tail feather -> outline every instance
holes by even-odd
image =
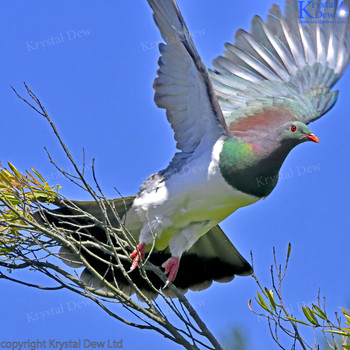
[[[63,246],[62,246],[59,251],[58,255],[63,262],[68,266],[75,268],[83,267],[84,265],[81,261],[80,257],[69,249]]]
[[[214,281],[221,282],[229,282],[237,275],[245,276],[252,274],[252,269],[249,263],[243,258],[220,228],[216,226],[198,240],[181,258],[179,270],[173,283],[184,293],[189,289],[197,291],[207,289]],[[66,229],[69,234],[78,241],[89,241],[100,242],[104,244],[108,244],[108,237],[102,224],[104,220],[104,214],[101,210],[99,204],[95,202],[74,202],[59,202],[59,209],[44,211],[44,219],[38,212],[35,217],[43,222],[48,222],[58,227]],[[134,295],[135,289],[129,283],[118,266],[115,257],[105,253],[97,248],[89,248],[90,254],[82,248],[81,253],[84,258],[104,279],[115,285],[127,295]],[[152,299],[156,298],[157,294],[140,274],[138,268],[128,273],[131,279],[143,293]],[[65,264],[73,268],[78,268],[84,266],[79,256],[66,247],[61,247],[58,255]],[[124,198],[112,199],[113,206],[121,219],[122,219],[132,205],[135,196]],[[162,251],[153,250],[148,258],[151,263],[160,267],[171,256],[168,248]],[[80,278],[86,285],[98,289],[103,288],[103,282],[93,276],[93,275],[86,267],[81,274]],[[160,278],[154,273],[150,271],[147,276],[156,289],[161,289],[164,285]],[[115,228],[119,227],[118,219],[107,210],[107,214],[111,223]],[[127,272],[130,268],[130,262],[127,258],[120,260]],[[168,288],[163,288],[164,293],[170,297],[176,297]],[[92,217],[98,220],[94,224]],[[90,215],[83,215],[83,211]],[[113,244],[117,247],[115,240]]]

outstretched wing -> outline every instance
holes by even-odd
[[[346,69],[350,54],[350,16],[344,6],[349,8],[350,0],[345,0],[339,7],[336,0],[327,7],[323,7],[321,1],[305,2],[301,3],[294,0],[287,0],[285,16],[282,16],[280,9],[277,5],[272,5],[265,24],[258,15],[252,20],[250,34],[241,29],[236,33],[234,45],[227,43],[223,57],[216,58],[213,62],[214,70],[210,75],[226,121],[231,132],[236,136],[246,139],[263,136],[287,121],[297,120],[307,124],[322,116],[336,103],[338,91],[330,92],[330,90]],[[320,13],[328,19],[320,18]]]
[[[182,151],[177,153],[172,162],[173,167],[178,167],[180,161],[184,160],[189,156],[201,145],[206,146],[214,144],[220,136],[229,133],[226,124],[206,68],[195,47],[179,10],[174,0],[147,0],[153,10],[155,21],[166,44],[159,44],[160,54],[158,76],[154,81],[155,101],[158,107],[166,109],[167,117],[175,133],[175,139],[177,143],[177,148]]]

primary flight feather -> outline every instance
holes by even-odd
[[[318,142],[318,138],[311,132],[307,125],[327,112],[335,104],[338,93],[330,90],[343,73],[349,61],[350,49],[350,21],[347,17],[328,23],[302,23],[298,17],[301,9],[296,0],[287,0],[284,17],[276,4],[272,6],[266,22],[257,16],[252,20],[250,33],[240,30],[236,33],[235,44],[226,44],[224,55],[214,60],[212,71],[208,72],[195,47],[183,18],[174,0],[147,0],[165,43],[159,45],[160,56],[158,74],[154,82],[155,100],[158,107],[163,108],[173,129],[178,150],[168,167],[147,179],[136,196],[113,200],[114,205],[125,226],[138,241],[138,246],[129,254],[132,260],[130,276],[139,287],[153,297],[157,296],[138,273],[137,266],[147,255],[152,263],[163,267],[168,279],[185,292],[189,288],[196,291],[206,288],[214,281],[228,282],[236,275],[250,275],[252,268],[239,253],[218,226],[221,221],[238,209],[268,196],[277,184],[279,170],[290,151],[299,144],[308,141]],[[105,244],[108,240],[103,227],[90,222],[86,216],[77,215],[79,207],[103,222],[103,215],[96,202],[73,202],[74,206],[59,202],[60,209],[45,212],[45,218],[56,225],[70,229],[85,224],[86,232]],[[113,272],[94,255],[85,253],[90,265],[109,281],[116,281],[119,288],[130,296],[135,290],[115,267]],[[61,247],[60,257],[72,267],[82,266],[78,256],[74,256],[69,249]],[[98,288],[103,287],[86,268],[80,277],[89,285]],[[149,277],[156,288],[164,287],[159,278],[150,272]],[[330,16],[337,17],[337,1],[329,10]],[[81,240],[89,240],[81,231],[74,234]],[[113,220],[111,224],[118,228],[118,220]],[[154,248],[151,254],[147,254],[153,244]],[[94,250],[97,257],[104,254]],[[307,11],[312,16],[314,8]]]

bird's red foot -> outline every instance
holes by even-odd
[[[134,270],[137,266],[141,255],[141,259],[143,260],[145,256],[145,244],[143,243],[139,243],[141,244],[138,244],[136,249],[131,253],[129,257],[133,259],[133,262],[130,271]]]
[[[174,281],[176,277],[178,271],[180,259],[179,257],[172,257],[166,261],[164,265],[165,265],[165,273],[168,274],[167,285],[169,281],[170,282]]]

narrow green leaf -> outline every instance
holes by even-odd
[[[350,337],[350,333],[340,331],[330,330],[325,330],[325,332],[328,332],[344,336]]]
[[[311,324],[315,325],[316,327],[319,324],[316,317],[315,316],[313,312],[310,308],[306,307],[303,306],[302,309],[305,316]]]
[[[33,168],[31,168],[31,169],[36,176],[43,182],[41,183],[45,183],[45,181],[43,177],[42,177],[40,173]]]
[[[15,176],[19,179],[21,178],[21,175],[14,165],[12,163],[8,162],[8,164],[10,168],[13,172]]]
[[[314,313],[316,313],[318,317],[319,317],[324,320],[327,320],[327,316],[325,312],[320,308],[317,305],[313,304],[312,305]]]
[[[9,192],[3,192],[2,195],[3,198],[8,201],[12,204],[18,204],[22,203],[20,201],[13,193]]]
[[[6,172],[5,171],[1,171],[0,173],[0,177],[3,181],[4,182],[9,186],[12,186],[10,179],[10,178]]]
[[[269,289],[265,288],[265,293],[268,299],[272,309],[275,311],[276,311],[276,304],[274,300],[273,291],[271,290],[267,290]]]
[[[264,309],[269,312],[271,311],[267,308],[267,306],[262,303],[256,298],[255,297],[256,302]]]
[[[260,306],[266,310],[266,311],[270,312],[270,311],[267,305],[259,293],[258,291],[257,293],[259,300],[257,298],[256,300]]]
[[[344,349],[349,350],[350,350],[350,345],[342,345]]]
[[[292,321],[308,326],[313,326],[305,322],[292,318],[287,316],[286,318],[291,321]]]

